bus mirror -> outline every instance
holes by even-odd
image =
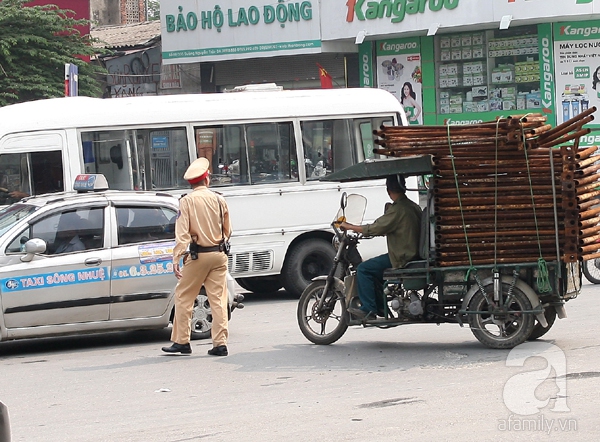
[[[343,210],[346,208],[347,204],[347,193],[345,192],[343,192],[341,197],[340,204],[341,209]]]

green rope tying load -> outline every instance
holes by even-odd
[[[497,220],[498,210],[498,137],[500,120],[504,117],[503,116],[497,117],[496,126],[495,149],[495,158],[494,195],[494,260],[494,272],[497,272],[497,236],[498,224]]]
[[[451,140],[450,131],[450,120],[448,120],[447,125],[447,134],[449,150],[453,171],[458,200],[461,216],[467,251],[470,266],[468,270],[465,275],[465,281],[468,281],[470,274],[472,270],[476,273],[477,269],[473,266],[471,254],[466,225],[464,217],[464,212],[462,207],[462,203],[460,195],[460,190],[458,182]]]
[[[525,133],[524,130],[523,125],[521,125],[522,138],[523,142],[523,148],[525,155],[531,198],[538,245],[540,257],[538,259],[538,270],[537,281],[538,291],[542,293],[552,291],[552,289],[549,278],[549,274],[546,261],[544,260],[541,248],[541,244],[538,223],[531,177],[529,160],[527,150]],[[530,114],[526,114],[519,120],[521,121]]]

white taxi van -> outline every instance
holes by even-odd
[[[0,211],[0,341],[46,336],[131,329],[167,328],[172,318],[176,280],[173,274],[172,251],[174,244],[174,226],[178,208],[178,199],[165,193],[134,191],[110,191],[103,175],[87,175],[77,176],[73,192],[58,193],[26,198]],[[212,318],[207,298],[202,290],[195,303],[192,327],[192,339],[205,338],[210,335]],[[234,280],[228,275],[230,309],[242,307],[242,297],[234,293]]]

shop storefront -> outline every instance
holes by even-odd
[[[163,64],[201,63],[208,84],[216,91],[243,84],[275,82],[283,87],[292,89],[321,87],[319,65],[323,66],[331,77],[334,87],[358,86],[358,75],[356,47],[352,41],[323,41],[321,37],[322,20],[318,0],[307,1],[227,0],[216,2],[189,0],[161,3],[161,27]]]
[[[361,86],[383,88],[394,94],[404,105],[414,124],[464,124],[492,120],[498,116],[532,113],[541,113],[547,116],[549,123],[556,125],[594,105],[600,107],[600,0],[492,0],[484,5],[478,0],[400,1],[380,1],[368,2],[357,0],[347,2],[345,7],[327,2],[321,4],[321,14],[331,26],[323,29],[323,39],[353,38],[359,46],[359,70]],[[597,125],[588,125],[595,130],[600,130],[600,118],[596,118]],[[585,140],[597,143],[596,136]]]
[[[207,1],[181,0],[167,3],[161,8],[163,64],[199,63],[210,68],[209,74],[218,89],[244,83],[275,82],[287,88],[320,87],[317,64],[322,65],[334,78],[333,87],[378,87],[389,91],[403,103],[412,124],[462,124],[492,120],[498,116],[542,112],[554,126],[592,106],[600,107],[600,0],[489,0],[484,6],[482,0],[373,0],[306,1],[226,0],[213,4]],[[600,118],[589,126],[600,132]],[[585,140],[598,143],[592,136]]]

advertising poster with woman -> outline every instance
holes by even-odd
[[[419,38],[407,38],[405,39],[391,39],[378,42],[376,55],[377,57],[378,87],[392,93],[402,103],[410,124],[422,124],[423,120],[422,103],[422,78],[420,48]]]
[[[577,115],[593,106],[600,109],[600,21],[575,22],[559,23],[554,25],[554,50],[557,104],[557,125]],[[593,126],[599,127],[600,114],[597,110]]]

